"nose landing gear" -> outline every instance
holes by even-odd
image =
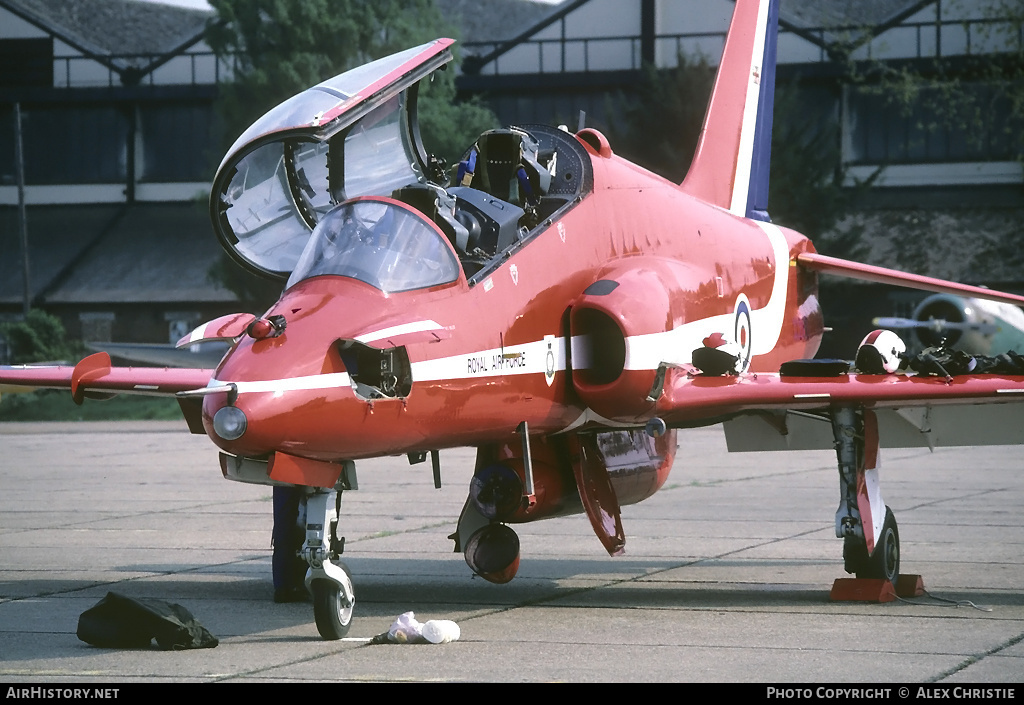
[[[315,622],[319,633],[324,640],[337,640],[346,636],[350,628],[355,605],[354,590],[347,566],[342,561],[324,563],[329,578],[312,578],[308,578],[313,596]]]
[[[344,549],[344,539],[336,537],[341,498],[341,493],[335,490],[319,490],[308,496],[306,502],[306,539],[301,552],[310,567],[304,582],[313,594],[315,622],[321,637],[327,640],[337,640],[346,636],[351,626],[355,602],[354,587],[347,566],[338,559]]]

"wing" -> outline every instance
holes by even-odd
[[[776,374],[746,374],[735,377],[695,375],[677,367],[666,371],[663,391],[656,401],[656,415],[671,427],[693,426],[716,421],[724,421],[730,451],[832,449],[834,441],[829,412],[844,407],[873,409],[878,416],[881,442],[883,447],[921,447],[1017,444],[1024,443],[1024,377],[986,374],[956,376],[949,379],[898,374],[886,375],[855,374],[832,377],[793,377]]]
[[[961,295],[1017,305],[1024,305],[1024,296],[1015,295],[975,286],[967,285],[949,281],[851,261],[810,252],[806,252],[796,255],[796,262],[803,268],[827,274],[873,282],[907,287],[920,290]]]
[[[125,362],[163,367],[208,367],[212,369],[221,361],[229,346],[227,342],[205,342],[198,344],[192,344],[183,349],[172,345],[158,344],[110,343],[86,343],[89,348],[98,352],[106,352],[114,358]]]
[[[74,366],[0,366],[0,393],[22,391],[26,388],[46,388],[69,389],[75,402],[81,404],[86,397],[104,398],[121,393],[160,396],[169,396],[184,391],[205,387],[213,375],[214,369],[112,367],[110,356],[103,351],[85,358]],[[192,433],[204,433],[201,422],[201,400],[177,398]]]

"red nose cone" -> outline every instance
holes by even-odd
[[[274,329],[273,325],[265,319],[261,318],[253,322],[249,327],[248,332],[251,337],[258,340],[265,339],[273,333]]]

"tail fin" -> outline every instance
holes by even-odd
[[[745,217],[767,221],[768,185],[775,79],[778,0],[737,0],[707,112],[693,161],[681,187],[691,195]]]

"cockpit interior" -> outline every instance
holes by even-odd
[[[334,275],[356,278],[389,293],[429,287],[456,281],[463,272],[471,287],[585,196],[594,187],[589,156],[577,137],[562,128],[534,125],[484,131],[450,170],[423,148],[415,111],[420,82],[451,59],[448,40],[437,40],[341,74],[290,98],[267,113],[241,135],[225,157],[214,180],[211,208],[215,231],[228,252],[240,265],[260,275],[286,280],[288,287],[308,277]]]
[[[562,129],[531,125],[529,129],[515,128],[488,131],[479,138],[453,170],[446,184],[417,183],[396,190],[390,195],[422,212],[442,230],[454,247],[471,284],[479,279],[477,275],[497,265],[535,234],[551,223],[558,212],[578,201],[592,187],[586,153],[576,138]]]

